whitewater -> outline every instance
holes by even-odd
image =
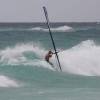
[[[45,24],[33,23],[20,24],[16,23],[10,24],[12,23],[6,24],[0,24],[0,96],[1,100],[23,100],[21,99],[28,100],[85,100],[83,99],[90,100],[99,100],[100,96],[99,94],[100,92],[100,85],[99,87],[100,81],[100,25],[95,23],[85,23],[87,24],[81,23],[52,23],[51,25],[51,29],[57,49],[62,69],[62,73],[59,69],[57,61],[54,54],[53,56],[50,60],[50,62],[52,62],[54,67],[53,67],[46,62],[44,58],[48,51],[48,50],[52,50],[54,52],[52,44],[50,37],[48,33],[48,30]]]
[[[59,56],[61,65],[63,70],[62,71],[69,73],[75,74],[86,75],[90,75],[94,76],[96,75],[100,75],[100,60],[99,62],[100,56],[100,46],[96,46],[94,42],[95,41],[89,40],[85,41],[84,41],[77,45],[69,49],[65,50],[59,50]],[[20,64],[27,65],[35,65],[43,67],[46,67],[47,65],[47,68],[52,69],[52,66],[51,66],[44,60],[45,56],[48,51],[43,47],[38,44],[37,45],[32,43],[29,43],[25,44],[18,44],[14,47],[12,48],[8,47],[4,50],[1,50],[0,53],[0,63],[4,65],[22,65]],[[51,59],[51,62],[54,64],[55,68],[58,67],[57,64],[57,62],[55,57],[54,55]],[[32,55],[31,56],[31,57],[28,56]],[[87,67],[88,65],[88,69]]]

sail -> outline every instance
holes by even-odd
[[[56,48],[54,40],[50,29],[50,25],[48,15],[46,8],[47,7],[43,7],[43,8],[45,15],[47,23],[47,24],[49,31],[49,32],[53,46],[57,60],[60,70],[62,71],[61,64],[60,63],[58,54]]]

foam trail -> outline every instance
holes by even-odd
[[[19,86],[15,81],[10,79],[11,78],[5,77],[7,76],[0,75],[0,87],[18,87]]]
[[[93,76],[96,75],[100,75],[100,46],[96,46],[94,42],[92,40],[89,40],[85,41],[74,47],[68,50],[66,50],[60,53],[59,54],[60,61],[62,66],[62,70],[68,73],[78,74],[83,75]],[[55,65],[56,67],[56,64]]]
[[[72,27],[66,26],[62,26],[55,28],[51,28],[51,31],[56,32],[65,32],[72,31],[74,29]],[[43,31],[48,32],[48,29],[43,28],[39,27],[35,27],[35,28],[30,29],[32,30],[39,31]]]

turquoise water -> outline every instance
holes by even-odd
[[[22,23],[16,24],[6,23],[4,24],[0,24],[0,100],[99,100],[100,96],[100,24],[94,23],[55,23],[51,24],[51,28],[57,49],[57,50],[61,52],[58,53],[62,68],[62,72],[60,72],[58,66],[57,67],[57,62],[54,55],[50,60],[53,64],[54,64],[55,68],[52,68],[44,59],[45,55],[48,51],[49,49],[53,50],[52,44],[46,25],[42,23],[28,23],[20,24]]]

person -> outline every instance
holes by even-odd
[[[50,65],[54,65],[49,61],[53,54],[54,54],[50,49],[49,52],[46,54],[45,59]]]

